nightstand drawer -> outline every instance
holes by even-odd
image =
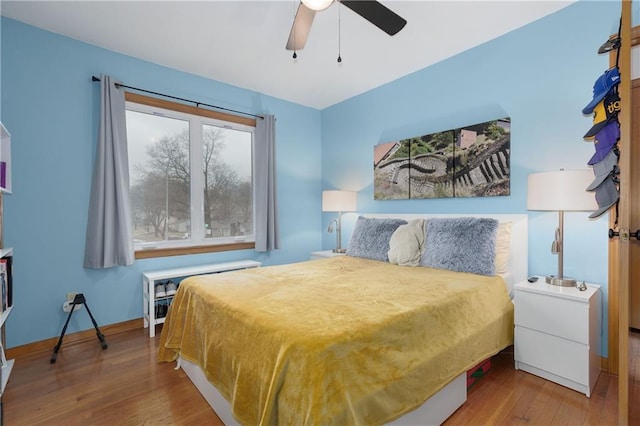
[[[589,350],[588,346],[522,327],[517,326],[515,330],[515,336],[514,357],[517,363],[523,363],[562,377],[582,385],[589,386]],[[519,366],[523,371],[528,369],[523,366]]]
[[[515,324],[524,327],[584,344],[589,344],[589,304],[554,296],[523,291],[518,291],[516,295]]]

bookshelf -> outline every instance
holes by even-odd
[[[10,248],[0,248],[0,284],[1,288],[0,315],[0,327],[2,334],[2,338],[0,344],[0,354],[1,380],[0,395],[3,394],[14,364],[14,360],[7,360],[5,356],[4,347],[5,342],[4,335],[4,325],[11,312],[13,307],[12,298],[12,287],[13,283],[12,270],[13,250]]]
[[[2,398],[13,368],[15,360],[7,360],[5,356],[5,323],[9,316],[12,310],[12,292],[13,278],[12,274],[13,252],[12,248],[3,248],[3,195],[12,193],[11,152],[11,135],[0,121],[0,286],[2,291],[0,295],[0,424],[2,424],[3,414]]]
[[[15,359],[7,360],[4,351],[4,346],[0,344],[1,370],[1,388],[0,395],[3,394],[5,389],[14,365]],[[0,321],[4,327],[4,322],[9,315],[13,307],[10,307],[0,315]]]

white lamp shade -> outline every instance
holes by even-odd
[[[317,11],[321,11],[327,8],[332,4],[333,0],[302,0],[302,3],[307,7],[312,10]]]
[[[328,190],[322,192],[322,210],[325,212],[351,212],[356,211],[357,205],[357,193],[353,191],[332,190]]]
[[[585,190],[594,179],[594,172],[590,169],[579,169],[577,170],[565,170],[536,173],[528,175],[527,209],[545,211],[593,211],[598,209],[594,193]]]

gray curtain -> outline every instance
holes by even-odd
[[[278,223],[276,192],[276,164],[275,141],[275,116],[265,114],[264,119],[256,118],[255,142],[256,174],[255,178],[256,192],[256,210],[255,251],[264,252],[280,248],[279,228]]]
[[[119,265],[130,265],[135,261],[132,232],[132,217],[129,192],[129,175],[126,131],[124,90],[117,88],[111,76],[101,75],[101,111],[96,155],[94,165],[87,226],[84,264],[84,268],[107,268]]]

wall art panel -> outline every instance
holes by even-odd
[[[510,118],[507,117],[464,127],[376,145],[374,149],[374,196],[376,200],[500,196],[510,195]]]

